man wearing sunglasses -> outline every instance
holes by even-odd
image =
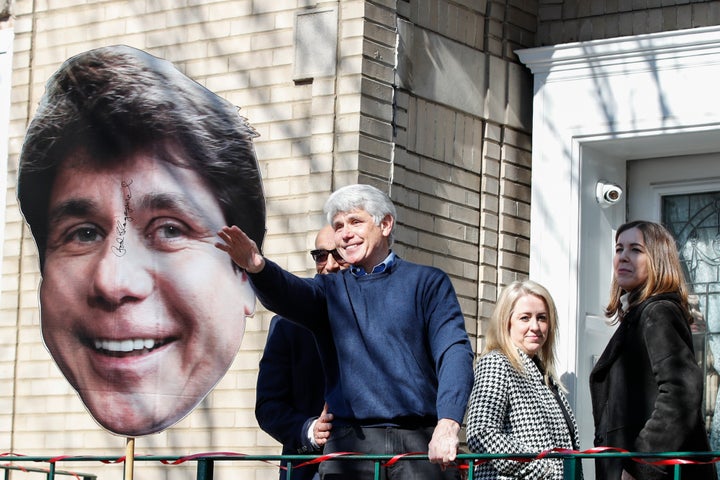
[[[255,416],[260,427],[283,445],[282,455],[313,454],[320,453],[330,434],[332,416],[324,407],[324,392],[325,384],[321,361],[313,334],[307,329],[276,315],[271,321],[263,355],[260,361],[256,392]],[[336,272],[349,266],[336,251],[333,230],[328,224],[318,232],[315,241],[315,249],[310,252],[318,274],[328,274]],[[292,472],[292,480],[309,480],[317,478],[318,464],[304,466]],[[287,475],[286,469],[280,469],[279,480],[285,480]],[[296,460],[291,462],[295,467],[306,460]]]
[[[324,448],[324,453],[357,452],[376,454],[398,454],[426,451],[430,461],[399,461],[385,468],[386,479],[420,480],[459,479],[459,469],[449,467],[455,460],[459,442],[458,435],[473,381],[472,363],[473,354],[456,294],[447,274],[436,268],[412,263],[401,258],[390,249],[397,211],[386,194],[370,185],[351,185],[339,189],[330,196],[323,209],[333,230],[337,250],[350,267],[337,274],[316,276],[312,279],[298,278],[262,256],[255,243],[236,226],[225,226],[218,234],[222,241],[215,246],[229,253],[234,262],[247,272],[258,298],[265,307],[309,328],[315,333],[326,376],[326,401],[334,416],[332,434]],[[319,466],[323,480],[374,479],[374,461],[327,460]]]
[[[311,250],[310,254],[316,264],[316,271],[321,274],[330,273],[346,268],[348,264],[342,257],[336,248],[331,249],[323,248],[319,248],[316,240],[316,249]],[[322,229],[329,232],[328,242],[332,239],[334,234],[331,226],[327,226]]]

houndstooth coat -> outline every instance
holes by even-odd
[[[579,444],[576,422],[565,395],[559,390],[559,396],[569,416],[572,426],[572,433],[552,391],[544,382],[542,373],[532,359],[518,350],[527,374],[523,375],[516,370],[505,355],[498,351],[491,351],[480,358],[475,368],[475,379],[469,402],[467,425],[467,439],[470,449],[475,453],[538,453],[546,449],[557,448],[577,449]],[[474,473],[474,478],[479,480],[526,479],[563,479],[562,459],[545,459],[526,462],[498,459],[478,465]]]

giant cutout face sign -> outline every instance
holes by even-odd
[[[98,424],[116,435],[137,436],[159,432],[185,417],[212,389],[227,371],[241,344],[247,315],[254,311],[255,298],[247,278],[215,244],[221,226],[236,224],[260,245],[265,231],[265,208],[261,179],[252,143],[255,133],[233,106],[178,71],[168,62],[127,46],[111,46],[90,51],[68,59],[50,80],[27,134],[20,158],[18,200],[37,244],[41,267],[40,303],[43,340],[53,358]]]

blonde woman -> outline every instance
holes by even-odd
[[[475,453],[534,453],[553,448],[577,449],[579,444],[576,421],[555,373],[555,358],[554,349],[557,336],[557,314],[554,302],[548,291],[540,284],[529,281],[511,283],[501,293],[492,316],[484,350],[475,367],[474,384],[470,398],[467,423],[467,439],[470,449]],[[545,459],[526,462],[503,459],[496,459],[477,466],[473,477],[479,480],[502,479],[563,479],[563,468],[561,459]]]

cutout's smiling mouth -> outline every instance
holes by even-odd
[[[132,356],[145,354],[170,342],[170,339],[159,340],[157,339],[145,339],[139,338],[137,339],[118,340],[100,339],[95,339],[92,343],[95,350],[100,353],[111,356]]]

